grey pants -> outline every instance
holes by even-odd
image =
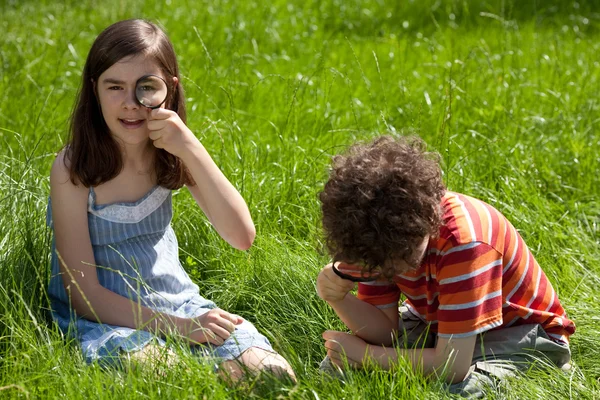
[[[515,376],[519,371],[528,369],[536,360],[549,361],[561,368],[568,364],[570,360],[570,352],[569,347],[557,343],[551,340],[541,326],[537,324],[531,324],[511,327],[487,332],[477,337],[470,371],[464,381],[448,386],[448,392],[466,397],[475,398],[485,397],[487,391],[497,391],[506,377]],[[405,306],[401,306],[399,310],[400,316],[398,345],[404,348],[430,348],[435,347],[437,334],[428,331],[428,326],[408,310]],[[321,369],[335,374],[334,367],[327,357],[321,364]]]
[[[519,371],[528,369],[536,360],[549,361],[561,368],[568,364],[571,356],[569,347],[557,343],[550,339],[541,326],[537,324],[529,324],[489,331],[477,337],[471,366],[469,374],[464,381],[448,386],[448,392],[466,397],[477,398],[485,397],[486,391],[493,391],[497,390],[505,378],[515,376]],[[428,331],[426,324],[408,310],[404,305],[400,307],[399,345],[409,348],[435,347],[436,334]]]

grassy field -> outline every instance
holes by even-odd
[[[600,7],[583,1],[426,1],[348,0],[300,1],[170,0],[155,2],[126,0],[88,1],[54,1],[0,0],[0,347],[0,398],[223,398],[276,397],[300,399],[419,398],[448,398],[440,383],[428,381],[401,365],[394,371],[355,372],[342,382],[323,379],[316,368],[324,355],[321,334],[324,329],[343,329],[330,308],[317,298],[314,281],[318,271],[327,261],[320,229],[318,194],[326,178],[329,158],[352,142],[388,132],[398,135],[416,133],[442,155],[445,180],[450,189],[478,197],[497,207],[517,226],[550,279],[578,330],[572,338],[574,368],[567,373],[541,368],[510,382],[510,389],[490,397],[513,399],[561,398],[600,398],[600,245],[600,138],[597,131],[600,120]],[[217,236],[186,191],[176,192],[174,227],[179,237],[182,261],[207,298],[253,321],[291,363],[299,376],[298,386],[252,381],[228,388],[207,367],[183,352],[182,365],[159,374],[147,370],[117,371],[86,365],[79,351],[48,319],[45,289],[48,279],[50,234],[44,224],[51,162],[64,141],[85,58],[96,35],[112,22],[131,17],[145,17],[161,24],[169,34],[179,55],[187,101],[189,125],[248,202],[259,234],[251,251],[236,252]]]

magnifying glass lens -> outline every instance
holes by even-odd
[[[141,78],[137,81],[135,91],[138,102],[143,106],[154,109],[160,107],[165,101],[168,94],[168,90],[166,82],[160,77],[153,75],[149,75]]]

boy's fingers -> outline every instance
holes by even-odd
[[[343,367],[342,361],[339,355],[340,354],[336,352],[331,350],[328,350],[327,355],[334,364],[341,367],[342,365]]]
[[[328,340],[335,340],[341,332],[330,330],[325,330],[322,335],[323,339]]]
[[[324,345],[326,349],[340,353],[341,352],[343,352],[343,349],[337,341],[333,340],[326,340],[325,344]]]
[[[332,267],[327,269],[328,270],[325,276],[330,283],[338,287],[346,289],[347,288],[353,288],[354,286],[354,282],[350,281],[351,280],[344,279],[339,276],[334,272]]]
[[[327,353],[328,357],[332,360],[333,363],[343,368],[347,362],[348,366],[355,368],[360,368],[361,364],[357,361],[347,356],[347,354],[342,350],[328,349]]]
[[[351,290],[354,286],[353,282],[341,279],[335,275],[335,278],[332,279],[328,274],[325,274],[325,281],[323,281],[323,285],[327,288],[338,292],[341,291],[347,291]],[[349,282],[350,284],[346,283]]]

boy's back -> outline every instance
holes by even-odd
[[[569,335],[575,331],[574,323],[568,319],[553,288],[519,234],[506,218],[494,208],[481,201],[462,194],[448,192],[442,197],[443,221],[439,231],[439,237],[430,239],[425,256],[418,269],[395,276],[393,285],[383,285],[379,282],[359,284],[359,298],[380,308],[397,306],[401,291],[407,297],[406,304],[413,313],[431,324],[431,329],[441,337],[463,337],[493,329],[525,324],[540,324],[552,339],[567,344]]]

